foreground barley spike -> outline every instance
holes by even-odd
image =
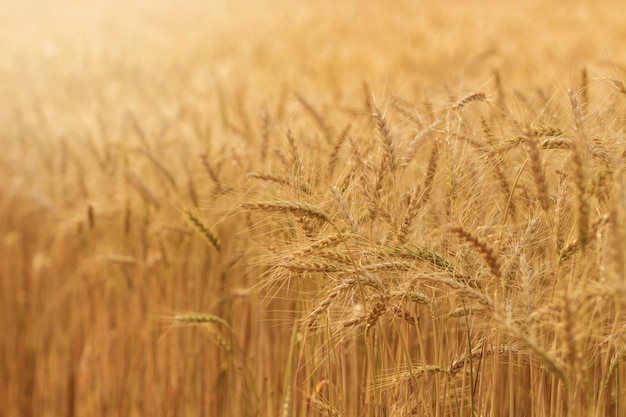
[[[549,208],[549,201],[545,176],[543,170],[538,148],[535,136],[529,128],[525,128],[523,132],[524,136],[524,143],[526,144],[528,151],[528,156],[531,167],[533,177],[537,190],[538,196],[542,209],[546,212]]]
[[[221,324],[230,330],[230,326],[227,321],[218,316],[212,314],[198,313],[184,313],[180,314],[175,314],[172,319],[176,322],[186,324],[204,324],[217,323]]]
[[[255,210],[275,212],[286,213],[290,213],[302,217],[310,217],[319,219],[328,223],[332,223],[329,215],[312,205],[299,202],[260,202],[258,203],[246,203],[242,204],[242,208],[249,210]]]
[[[578,239],[581,250],[584,250],[589,240],[589,225],[590,209],[588,199],[588,194],[586,188],[586,176],[585,155],[586,137],[584,131],[582,114],[578,100],[570,88],[568,91],[574,114],[576,123],[576,129],[579,140],[573,143],[571,159],[573,170],[574,184],[576,188],[576,197],[578,208],[577,224],[578,228]]]
[[[458,109],[472,102],[477,101],[486,101],[487,97],[486,97],[485,93],[479,92],[477,92],[464,97],[458,101],[453,104],[451,108],[454,109]]]
[[[383,141],[383,143],[390,172],[394,172],[397,166],[397,161],[396,152],[394,147],[393,140],[387,121],[385,117],[377,107],[375,107],[374,116],[376,123],[377,128]]]
[[[490,271],[494,276],[498,277],[500,276],[501,266],[493,249],[489,246],[485,240],[477,236],[460,226],[451,226],[450,230],[454,233],[473,246],[475,250],[479,253],[489,267]]]
[[[307,183],[298,181],[298,183],[295,183],[294,179],[288,177],[282,176],[267,172],[251,172],[253,171],[247,173],[247,177],[257,179],[264,181],[277,183],[278,184],[296,188],[304,193],[308,195],[312,195],[313,191],[311,187]]]
[[[221,252],[221,243],[219,237],[212,231],[210,227],[205,224],[201,219],[190,210],[186,210],[185,213],[187,219],[195,229],[199,231],[212,246],[219,252]]]

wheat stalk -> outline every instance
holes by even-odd
[[[524,141],[528,150],[529,160],[533,177],[537,191],[539,201],[543,210],[546,211],[549,209],[549,202],[546,179],[544,174],[535,136],[529,128],[525,128],[523,132],[524,136]]]

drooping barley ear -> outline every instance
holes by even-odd
[[[95,228],[95,214],[94,209],[92,204],[89,204],[87,208],[87,217],[88,221],[89,229],[92,230]]]
[[[132,212],[131,208],[130,201],[128,198],[126,201],[124,212],[123,231],[125,236],[129,235],[131,231],[131,227],[133,223],[132,220]]]
[[[492,160],[488,163],[492,168],[495,174],[499,187],[504,198],[508,199],[511,195],[511,189],[507,178],[501,166],[501,161],[497,159]],[[515,216],[515,205],[509,205],[509,211]]]
[[[353,158],[355,161],[356,166],[354,170],[362,174],[363,170],[367,167],[367,165],[364,158],[358,143],[356,141],[352,136],[347,136],[351,146]]]
[[[548,137],[542,141],[540,145],[541,149],[572,149],[574,145],[570,139],[561,137]]]
[[[207,153],[204,153],[199,156],[201,160],[203,166],[210,179],[214,182],[218,190],[222,190],[223,185],[215,169],[209,160],[209,157]]]
[[[334,136],[332,130],[321,113],[317,110],[300,94],[296,93],[296,97],[301,104],[316,123],[322,132],[326,139],[329,144],[332,144],[333,138]]]
[[[617,79],[613,79],[611,80],[614,85],[621,94],[626,95],[626,87],[623,82]]]
[[[460,294],[478,302],[484,307],[486,311],[493,312],[496,306],[493,298],[468,284],[459,280],[445,277],[433,277],[429,275],[423,277],[426,279],[430,279],[435,283],[444,285],[459,292]]]
[[[468,231],[461,226],[451,226],[450,228],[451,232],[457,235],[471,245],[479,254],[482,257],[489,268],[490,272],[496,277],[500,277],[501,266],[495,251],[488,244],[485,240]]]
[[[331,189],[334,197],[342,212],[344,216],[348,221],[350,225],[351,229],[354,234],[359,234],[359,227],[354,218],[350,212],[347,205],[345,201],[342,197],[335,186],[332,186]]]
[[[611,213],[607,213],[599,218],[589,227],[588,223],[579,224],[578,229],[579,238],[574,239],[567,245],[562,248],[560,252],[560,261],[565,261],[578,250],[583,250],[590,242],[594,240],[600,228],[606,224],[612,222]],[[580,240],[580,235],[585,236],[585,241],[583,245]],[[578,217],[580,221],[581,214],[579,212]]]
[[[485,94],[486,93],[478,92],[466,96],[455,102],[451,107],[453,109],[459,109],[474,101],[485,101],[488,99],[487,98]]]
[[[425,262],[443,271],[450,272],[454,272],[455,268],[445,257],[445,256],[433,249],[425,247],[412,247],[402,246],[400,247],[392,248],[383,252],[384,256],[392,256],[394,257],[420,261]]]
[[[413,111],[409,110],[410,104],[405,102],[398,98],[394,98],[390,103],[393,109],[399,113],[406,119],[411,122],[412,126],[418,129],[423,129],[424,123],[418,112],[414,109]]]
[[[464,317],[472,315],[481,315],[486,312],[485,308],[481,306],[475,307],[459,307],[455,309],[450,311],[444,315],[444,321],[451,320],[449,319],[455,318]]]
[[[409,203],[398,237],[398,242],[404,244],[408,236],[413,220],[417,215],[420,207],[421,207],[429,200],[438,164],[439,152],[439,147],[436,141],[431,152],[427,169],[424,179],[423,188],[418,186],[412,194]]]
[[[271,117],[269,111],[265,107],[262,112],[261,119],[261,158],[262,162],[265,162],[267,158],[267,151],[269,146],[270,138],[271,122]]]
[[[147,149],[141,149],[139,152],[146,156],[149,160],[157,169],[164,177],[167,181],[173,188],[174,190],[178,190],[178,186],[174,177],[174,176],[157,157],[156,155]]]
[[[438,165],[439,153],[439,145],[436,140],[429,158],[429,162],[424,180],[424,192],[422,196],[422,202],[425,202],[429,200],[437,169]]]
[[[184,210],[187,219],[196,230],[219,252],[221,252],[221,243],[219,237],[212,231],[210,227],[205,224],[193,211],[189,210]]]
[[[609,386],[612,376],[615,371],[620,363],[626,360],[626,347],[621,347],[621,349],[617,349],[610,362],[608,371],[607,372],[604,385],[605,389]]]
[[[313,191],[310,185],[303,181],[299,181],[299,184],[294,183],[295,179],[294,178],[277,175],[270,173],[248,172],[247,175],[249,178],[253,178],[274,183],[291,187],[297,191],[302,192],[308,195],[312,195]]]
[[[473,360],[478,360],[483,358],[484,354],[491,350],[480,344],[469,352],[467,351],[461,354],[455,359],[451,363],[447,371],[450,376],[454,377],[459,371],[463,369],[467,366],[471,366]]]
[[[341,233],[336,233],[321,239],[314,242],[310,245],[298,251],[288,255],[286,259],[291,260],[302,259],[331,247],[333,247],[340,243],[350,236],[349,234]]]
[[[178,323],[185,324],[203,324],[218,323],[224,326],[231,331],[231,328],[227,321],[218,316],[212,314],[198,313],[182,313],[180,314],[175,314],[172,318],[173,321]]]
[[[549,370],[564,383],[567,392],[569,389],[569,382],[566,376],[565,370],[562,364],[552,355],[544,349],[533,339],[521,331],[509,318],[503,317],[500,312],[494,313],[494,318],[502,325],[504,330],[514,339],[515,339],[527,348],[538,357],[547,368]]]
[[[312,239],[317,235],[318,229],[318,221],[314,220],[309,217],[300,217],[295,219],[302,229],[304,233],[307,238]]]
[[[411,195],[409,202],[400,230],[397,237],[398,243],[402,244],[406,243],[411,226],[414,219],[417,215],[419,207],[420,196],[422,193],[422,188],[418,185],[415,189]]]
[[[612,225],[609,236],[609,249],[610,269],[614,282],[624,282],[624,272],[625,262],[623,254],[625,249],[624,245],[623,220],[623,212],[620,213],[619,207],[624,207],[620,204],[613,204],[609,214],[608,220]],[[626,193],[623,182],[624,162],[621,158],[617,160],[614,176],[615,180],[613,186],[614,190],[613,193],[616,197],[618,201],[625,201]]]
[[[220,115],[222,124],[224,128],[230,131],[243,138],[246,138],[246,133],[238,127],[232,122],[227,110],[227,106],[225,97],[224,92],[220,84],[218,82],[216,85],[216,92]]]
[[[404,166],[408,165],[415,157],[417,153],[419,148],[422,143],[430,133],[434,131],[437,126],[442,122],[442,119],[437,119],[414,136],[412,140],[410,141],[404,156],[401,161],[401,164]]]
[[[587,67],[583,66],[581,73],[581,85],[580,90],[582,105],[585,108],[587,108],[589,104],[589,77]]]
[[[423,102],[424,109],[425,109],[427,113],[429,118],[433,121],[436,119],[434,107],[432,101],[427,98]]]
[[[505,94],[504,89],[502,83],[500,72],[496,70],[493,74],[494,79],[495,89],[497,93],[497,100],[499,105],[501,106],[504,104],[505,98]]]
[[[572,154],[571,158],[573,169],[573,179],[576,190],[576,197],[578,209],[577,220],[578,238],[580,249],[584,251],[588,241],[589,221],[589,208],[588,195],[586,189],[586,179],[585,164],[586,146],[587,146],[582,114],[578,100],[571,87],[568,92],[574,114],[578,139],[577,141],[573,142]]]
[[[397,160],[395,147],[393,138],[390,131],[387,121],[385,117],[377,107],[374,107],[374,113],[373,113],[378,131],[382,140],[383,146],[387,160],[389,170],[393,173],[397,166]]]
[[[286,260],[277,265],[280,267],[294,272],[317,272],[334,273],[343,271],[345,268],[340,265],[327,262],[303,261],[300,260],[296,261],[290,260]]]
[[[159,201],[152,191],[148,187],[136,174],[128,170],[125,175],[127,180],[140,195],[145,202],[153,205],[155,209],[159,210],[161,205]]]
[[[369,202],[369,214],[370,220],[374,221],[378,217],[380,213],[381,207],[382,193],[384,190],[384,186],[388,171],[388,164],[383,162],[380,167],[377,174],[375,182],[373,184],[373,188],[368,196]]]
[[[579,373],[578,360],[577,345],[575,331],[575,320],[572,308],[570,296],[567,289],[564,289],[561,301],[561,317],[563,333],[563,355],[564,361],[567,365],[576,375]]]
[[[519,146],[524,141],[521,137],[517,137],[512,139],[506,140],[502,145],[495,147],[489,151],[486,157],[489,160],[505,154]]]
[[[126,116],[132,130],[136,133],[144,148],[150,150],[152,149],[150,142],[149,144],[148,136],[142,127],[139,121],[135,115],[132,111],[131,111],[126,114]]]
[[[307,328],[310,329],[314,327],[319,317],[326,312],[338,297],[349,289],[354,287],[357,281],[351,280],[345,280],[330,290],[326,295],[323,300],[319,302],[315,308],[309,312],[305,320],[306,320]]]
[[[381,377],[379,381],[379,386],[383,388],[390,388],[398,386],[398,384],[405,383],[412,380],[419,380],[425,377],[433,376],[439,374],[445,374],[450,375],[448,370],[436,365],[411,365],[408,369],[395,371],[390,375]]]
[[[367,82],[363,80],[362,85],[362,87],[364,95],[364,104],[366,114],[370,114],[374,111],[374,107],[372,99],[372,93],[370,88]]]
[[[280,161],[284,167],[286,171],[291,172],[293,168],[293,164],[291,163],[290,163],[289,159],[286,155],[280,148],[276,147],[272,150],[276,156]]]
[[[287,138],[290,146],[289,147],[291,155],[294,176],[297,178],[301,178],[302,166],[302,162],[300,154],[296,140],[292,132],[289,128],[286,133]]]
[[[270,202],[248,203],[242,204],[242,208],[247,210],[266,211],[284,213],[289,213],[301,217],[307,217],[316,218],[325,222],[332,224],[331,218],[328,214],[314,206],[309,204],[298,202],[284,202],[281,201],[277,202]]]
[[[531,130],[528,127],[523,130],[524,142],[528,150],[528,157],[533,177],[537,191],[539,201],[543,210],[546,211],[549,209],[549,200],[546,181],[538,148],[536,139]]]
[[[495,138],[490,124],[488,120],[483,116],[481,116],[480,119],[482,131],[485,138],[485,142],[491,147],[495,144],[494,143]]]
[[[580,104],[572,88],[568,88],[568,95],[570,99],[571,104],[574,115],[576,127],[576,132],[580,140],[585,140],[584,121],[582,112]]]
[[[585,184],[585,175],[584,164],[579,144],[577,142],[572,150],[571,160],[573,167],[573,179],[576,193],[576,199],[578,208],[577,219],[578,241],[579,241],[581,250],[584,250],[588,242],[589,218],[589,204]]]
[[[385,312],[388,309],[383,299],[378,299],[372,308],[368,312],[366,318],[366,325],[365,329],[366,335],[372,327],[375,326],[379,319]]]
[[[223,337],[221,333],[214,329],[209,328],[208,331],[209,335],[214,342],[223,350],[227,353],[230,354],[232,353],[232,348],[225,338]]]
[[[241,130],[243,131],[243,138],[249,140],[251,139],[253,130],[252,126],[253,126],[249,112],[246,105],[246,92],[244,87],[239,87],[235,95],[236,108],[239,119],[242,126]]]
[[[347,140],[351,127],[349,123],[342,131],[334,145],[329,157],[328,166],[328,178],[332,177],[338,162],[339,153],[343,144]]]
[[[573,239],[571,242],[564,246],[562,248],[559,253],[559,261],[561,262],[565,261],[571,257],[580,248],[580,244],[578,239]]]

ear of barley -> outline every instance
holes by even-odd
[[[329,273],[340,272],[344,270],[345,268],[339,265],[325,262],[306,261],[297,261],[299,262],[285,260],[278,265],[279,267],[295,272],[322,272]]]
[[[205,224],[199,217],[190,210],[186,210],[185,213],[187,219],[194,228],[219,252],[221,252],[221,243],[219,237],[212,231],[210,227]]]
[[[272,120],[269,111],[264,107],[261,117],[261,146],[260,150],[261,154],[261,159],[264,163],[267,158],[267,151],[269,146]]]
[[[537,191],[539,201],[543,210],[546,211],[549,209],[549,200],[546,181],[538,148],[535,136],[529,128],[525,128],[523,132],[524,136],[524,141],[527,147],[528,153],[528,157],[533,177]]]
[[[626,95],[626,87],[623,82],[617,79],[613,79],[611,80],[614,85],[621,94]]]
[[[379,319],[385,312],[387,310],[387,306],[384,301],[378,300],[370,310],[369,310],[365,320],[366,322],[365,332],[368,333],[371,327],[375,326]]]
[[[92,230],[95,228],[95,214],[94,209],[92,204],[89,204],[87,208],[87,217],[88,221],[89,229]]]
[[[374,112],[374,116],[377,128],[383,144],[383,148],[385,152],[388,168],[391,172],[395,172],[397,165],[397,160],[395,147],[394,140],[391,133],[389,128],[388,123],[385,117],[377,107],[375,107]]]
[[[589,105],[589,76],[587,68],[587,66],[583,66],[582,70],[581,71],[581,81],[580,92],[583,106],[585,106],[585,107]]]
[[[286,133],[287,138],[290,146],[289,147],[291,155],[292,162],[293,168],[293,173],[296,178],[300,178],[302,173],[302,165],[303,167],[302,161],[296,140],[291,130],[292,129],[288,129]]]
[[[351,127],[351,124],[348,124],[342,131],[334,145],[329,157],[328,164],[328,172],[329,178],[332,176],[338,163],[339,153],[343,144],[345,143],[349,135]]]
[[[406,119],[412,123],[413,127],[420,129],[423,129],[424,124],[419,115],[418,111],[411,111],[407,108],[411,105],[407,103],[403,103],[403,100],[397,99],[399,98],[394,98],[391,102],[392,108],[402,115]]]
[[[571,159],[573,170],[573,179],[576,190],[576,199],[578,207],[577,218],[578,239],[580,248],[583,252],[587,245],[589,237],[589,219],[590,215],[589,200],[589,196],[586,189],[586,151],[587,143],[583,125],[583,117],[578,100],[571,88],[568,91],[576,123],[576,132],[578,136],[578,140],[573,143]]]
[[[481,92],[477,92],[466,96],[454,103],[451,107],[453,109],[459,109],[474,101],[485,101],[487,98],[485,94]]]
[[[407,165],[415,158],[422,143],[430,133],[432,133],[435,129],[442,121],[442,119],[437,119],[414,136],[412,140],[410,141],[404,156],[401,161],[403,166]]]
[[[296,97],[298,100],[313,119],[316,123],[324,135],[328,143],[332,143],[333,137],[333,133],[331,129],[323,115],[317,110],[300,94],[296,93]]]
[[[183,313],[179,314],[176,314],[172,317],[173,321],[178,323],[185,324],[204,324],[217,323],[222,325],[229,329],[230,329],[230,325],[226,321],[220,317],[215,315],[202,313]]]
[[[339,192],[335,186],[332,186],[331,189],[333,196],[346,220],[348,221],[352,231],[356,236],[359,232],[359,227],[354,218],[350,212],[346,203]]]
[[[418,186],[412,194],[409,203],[409,205],[405,214],[398,237],[398,243],[405,244],[413,221],[417,215],[420,207],[422,207],[429,199],[437,168],[439,152],[439,147],[437,143],[435,143],[430,156],[426,173],[423,184],[423,188]]]
[[[173,174],[167,169],[162,161],[153,153],[147,149],[141,149],[140,152],[147,157],[152,164],[157,168],[158,172],[160,172],[167,181],[173,188],[175,190],[179,189],[178,188],[176,181]]]
[[[491,273],[496,277],[500,277],[501,270],[501,266],[493,248],[491,248],[485,240],[477,236],[460,226],[451,226],[450,230],[467,242],[478,252],[488,266]]]
[[[302,217],[309,217],[316,218],[331,224],[331,219],[328,214],[314,206],[309,204],[298,202],[260,202],[258,203],[245,203],[241,206],[243,209],[257,211],[267,211],[271,212],[288,213]]]
[[[135,173],[128,171],[126,174],[126,179],[140,195],[146,203],[150,203],[155,209],[159,210],[161,206],[160,202],[154,194],[148,187]]]
[[[305,182],[300,180],[295,183],[293,179],[289,177],[282,176],[269,173],[250,172],[246,175],[250,178],[258,179],[264,181],[272,182],[294,188],[308,195],[312,195],[314,193],[311,186]]]
[[[305,248],[288,256],[287,259],[292,259],[305,258],[309,256],[334,246],[340,243],[346,239],[352,237],[351,235],[342,233],[337,233],[332,235],[331,235],[317,241]]]

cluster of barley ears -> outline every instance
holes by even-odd
[[[607,129],[600,110],[587,103],[584,116],[578,93],[571,90],[548,105],[553,114],[539,114],[529,108],[520,121],[507,111],[506,102],[494,103],[482,92],[467,95],[429,114],[419,99],[371,103],[368,96],[360,114],[345,122],[350,128],[332,136],[314,105],[297,95],[315,124],[289,127],[289,144],[303,137],[298,158],[292,145],[292,160],[274,165],[272,174],[248,177],[257,183],[254,198],[241,205],[259,227],[259,245],[268,248],[261,261],[270,268],[261,286],[271,294],[279,288],[295,300],[298,357],[291,363],[303,376],[306,387],[292,383],[304,393],[298,397],[323,413],[339,415],[364,412],[382,415],[528,415],[613,415],[623,404],[618,362],[623,358],[623,264],[623,177],[621,166],[626,145],[617,130]],[[305,158],[307,146],[316,150],[313,158]],[[315,384],[325,380],[322,396]],[[299,177],[277,181],[292,172]],[[302,183],[312,192],[300,192]],[[298,171],[291,167],[297,159]]]

